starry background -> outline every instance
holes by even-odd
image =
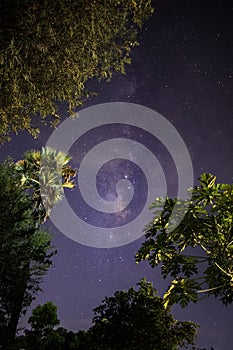
[[[158,112],[173,124],[183,138],[192,158],[195,180],[204,172],[216,174],[219,182],[232,182],[233,166],[232,160],[233,135],[233,70],[232,25],[233,5],[226,1],[156,0],[155,5],[155,13],[139,33],[140,46],[134,49],[132,56],[132,64],[126,68],[126,76],[116,75],[110,83],[89,81],[88,88],[99,93],[86,102],[83,108],[101,103],[116,101],[131,102],[146,106]],[[44,279],[43,289],[32,306],[51,300],[58,306],[58,313],[62,326],[75,331],[89,328],[93,316],[92,309],[99,305],[104,296],[110,296],[117,290],[126,289],[135,285],[145,275],[162,294],[165,290],[168,283],[161,278],[159,270],[151,269],[146,262],[135,265],[134,256],[143,241],[143,237],[132,243],[118,248],[100,249],[83,246],[71,240],[59,232],[52,224],[48,222],[47,226],[53,234],[53,243],[58,249],[58,253],[54,259],[54,265]],[[173,311],[176,318],[183,320],[191,320],[200,324],[198,339],[198,345],[204,347],[212,346],[218,350],[231,350],[233,311],[232,306],[224,307],[213,297],[186,308],[174,307]],[[0,153],[1,161],[8,155],[18,160],[27,149],[43,147],[53,130],[44,127],[40,136],[36,141],[25,133],[15,136],[10,144],[1,146]],[[20,322],[23,327],[26,323],[26,317]],[[74,149],[74,153],[79,151]]]

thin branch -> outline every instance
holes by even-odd
[[[210,288],[203,290],[198,290],[197,293],[204,293],[219,289],[220,288],[224,287],[224,285],[220,285],[222,286],[218,286],[216,287]]]
[[[223,272],[223,273],[232,278],[232,275],[227,272],[216,262],[213,263]]]

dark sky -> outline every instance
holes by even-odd
[[[232,155],[233,145],[233,88],[233,70],[232,25],[233,3],[224,1],[157,0],[155,4],[155,13],[140,32],[140,46],[134,49],[132,56],[132,64],[127,67],[125,76],[116,75],[110,83],[88,82],[89,88],[98,92],[98,96],[91,98],[82,108],[108,102],[130,102],[145,106],[159,113],[174,126],[181,136],[191,156],[195,182],[202,172],[209,172],[217,175],[218,181],[231,183],[233,171]],[[33,305],[51,300],[58,306],[58,312],[62,326],[73,330],[86,329],[91,325],[92,309],[99,305],[104,296],[110,296],[117,290],[126,289],[135,285],[145,275],[161,293],[167,288],[167,282],[162,279],[158,270],[151,269],[146,262],[135,265],[134,256],[143,241],[143,237],[126,245],[113,248],[96,248],[82,245],[68,238],[52,225],[47,224],[54,236],[54,244],[58,249],[58,253],[54,259],[54,265],[44,280],[43,289]],[[191,320],[200,324],[198,339],[198,346],[213,347],[217,350],[231,350],[233,311],[232,306],[224,307],[216,299],[210,298],[184,309],[177,307],[173,310],[176,317],[181,320]],[[1,160],[8,154],[17,159],[28,149],[39,148],[46,143],[53,130],[44,128],[38,140],[34,140],[24,133],[13,138],[12,142],[1,147]],[[75,162],[79,157],[80,148],[75,142],[71,152],[74,158],[74,165],[79,166]],[[70,200],[75,209],[79,205],[75,196],[78,192],[73,192]],[[158,159],[163,159],[163,152],[158,147]],[[113,176],[106,171],[107,176]],[[170,182],[172,187],[171,175]]]

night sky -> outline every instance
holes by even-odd
[[[87,101],[79,110],[107,102],[128,102],[147,107],[157,112],[173,125],[183,140],[190,154],[193,167],[195,183],[202,172],[209,172],[215,174],[219,182],[231,183],[233,174],[232,152],[233,148],[233,88],[233,65],[232,26],[233,4],[226,1],[157,0],[155,4],[155,12],[151,19],[145,24],[139,35],[140,46],[134,49],[132,55],[132,64],[127,67],[125,76],[115,75],[110,83],[87,82],[89,89],[98,93]],[[83,245],[63,234],[50,222],[46,225],[54,235],[53,244],[58,248],[58,253],[54,259],[54,265],[44,279],[43,292],[39,294],[33,306],[51,300],[57,305],[62,326],[74,331],[90,328],[93,315],[92,309],[100,304],[104,297],[112,295],[116,290],[127,289],[137,283],[145,275],[163,295],[168,283],[161,278],[159,269],[151,269],[146,261],[136,265],[134,257],[143,242],[143,237],[121,246],[110,248],[99,248]],[[108,162],[97,174],[97,190],[109,203],[117,198],[116,183],[123,178],[131,182],[135,192],[142,185],[138,197],[134,198],[133,209],[129,208],[115,219],[115,212],[106,219],[97,219],[96,212],[91,212],[93,235],[96,227],[124,227],[124,220],[131,221],[127,217],[128,213],[136,217],[142,210],[147,211],[143,195],[147,190],[147,185],[139,166],[134,164],[135,154],[127,161],[117,154],[116,160]],[[215,298],[209,298],[185,308],[174,307],[173,312],[176,318],[183,320],[191,320],[200,324],[198,339],[198,345],[202,347],[213,347],[217,350],[231,350],[233,306],[224,307]],[[138,130],[118,125],[101,128],[79,140],[74,140],[70,151],[73,157],[73,165],[79,168],[82,154],[86,153],[99,142],[129,135],[131,139],[137,134]],[[47,141],[53,130],[44,127],[39,138],[35,140],[25,133],[15,136],[10,143],[2,146],[0,150],[1,161],[9,154],[17,161],[27,149],[40,149]],[[168,194],[176,195],[177,174],[172,160],[167,151],[159,141],[141,133],[139,141],[145,139],[145,145],[150,142],[156,149],[156,157],[162,168],[168,185]],[[79,184],[75,190],[67,194],[67,199],[76,214],[82,216],[85,222],[85,207],[80,201]],[[140,226],[127,231],[136,238],[140,237],[142,230]],[[154,193],[149,193],[153,198],[157,196],[162,182],[158,179]],[[161,177],[155,170],[154,179]],[[131,151],[127,150],[125,155],[128,159]],[[94,171],[92,160],[89,172]],[[81,228],[77,225],[75,229],[78,233]],[[64,223],[68,222],[69,218],[64,217]],[[153,167],[148,166],[148,170],[153,171]],[[20,325],[25,325],[25,318]]]

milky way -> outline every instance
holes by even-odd
[[[233,77],[232,18],[233,12],[231,2],[175,0],[157,0],[155,4],[156,10],[154,15],[141,31],[139,40],[142,44],[133,51],[132,64],[127,68],[125,76],[116,75],[110,83],[98,83],[92,80],[88,84],[89,88],[98,92],[98,96],[93,96],[82,108],[102,103],[118,101],[129,102],[146,106],[158,112],[174,125],[182,137],[191,155],[196,182],[202,172],[214,173],[220,182],[232,182],[233,166],[232,160],[233,138]],[[125,289],[135,285],[145,275],[161,293],[167,288],[167,282],[162,279],[158,270],[153,270],[145,263],[135,264],[134,256],[143,241],[143,237],[126,245],[111,249],[88,247],[73,241],[49,223],[48,225],[54,236],[54,244],[58,249],[58,253],[54,260],[54,266],[49,272],[42,287],[44,292],[40,293],[33,306],[51,299],[58,307],[58,314],[61,320],[61,325],[73,330],[86,329],[91,325],[92,309],[98,305],[104,297],[112,295],[116,290]],[[232,306],[225,308],[216,299],[210,298],[184,309],[176,307],[174,311],[176,318],[184,320],[188,319],[200,323],[198,343],[201,348],[213,346],[215,349],[228,350],[232,335]],[[134,196],[139,196],[132,208],[129,202],[127,211],[108,213],[109,217],[105,220],[106,216],[97,222],[95,212],[88,211],[92,224],[107,227],[112,214],[112,225],[119,225],[140,210],[138,203],[143,202],[146,189],[145,180],[141,191],[137,179],[143,176],[138,168],[134,168],[134,159],[127,163],[122,157],[115,161],[109,162],[97,171],[97,193],[108,202],[117,198],[116,182],[129,176],[126,185],[135,185]],[[75,142],[71,150],[74,164],[77,168],[86,151],[105,138],[121,135],[135,137],[132,128],[114,126],[106,129],[104,134],[96,129],[83,136],[79,143]],[[40,147],[46,143],[52,131],[47,128],[43,128],[40,138],[36,141],[23,133],[13,139],[12,143],[1,147],[1,160],[8,154],[17,159],[28,149]],[[151,144],[165,174],[168,187],[169,195],[177,195],[177,178],[174,165],[167,152],[157,140],[151,140]],[[68,199],[74,211],[78,212],[85,222],[85,206],[77,189],[70,194]],[[145,142],[148,148],[150,136],[144,134]],[[133,170],[139,174],[135,177],[130,174]],[[61,107],[65,115],[65,107]],[[21,325],[26,323],[24,318]]]

